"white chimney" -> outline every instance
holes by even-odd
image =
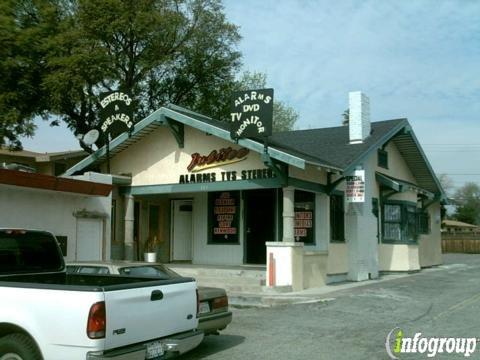
[[[371,128],[370,121],[370,111],[369,98],[363,93],[359,91],[354,92],[349,92],[349,136],[350,144],[354,144],[361,143],[370,135]]]

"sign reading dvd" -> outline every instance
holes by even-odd
[[[259,89],[257,90],[251,90],[234,92],[234,99],[231,108],[231,138],[236,139],[244,137],[263,138],[270,136],[272,132],[273,104],[273,89]]]
[[[101,108],[100,114],[101,120],[101,130],[103,134],[110,134],[112,138],[114,138],[124,132],[132,130],[134,125],[133,118],[133,109],[132,98],[128,94],[118,91],[108,92],[101,94],[100,100]]]

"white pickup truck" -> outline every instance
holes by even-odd
[[[203,333],[197,330],[198,295],[196,282],[190,278],[179,278],[172,280],[159,280],[111,275],[66,274],[64,260],[55,237],[49,232],[12,229],[0,229],[0,360],[98,360],[102,359],[125,360],[163,359],[186,352],[195,347],[203,340]]]

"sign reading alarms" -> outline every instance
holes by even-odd
[[[231,108],[231,135],[232,139],[244,138],[245,137],[258,138],[262,139],[271,135],[272,131],[273,105],[273,89],[259,89],[253,90],[234,92],[234,99]]]

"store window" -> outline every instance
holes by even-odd
[[[384,203],[382,215],[383,225],[383,242],[416,243],[419,234],[425,234],[429,232],[429,218],[427,214],[419,210],[414,203],[392,201]]]
[[[296,242],[302,242],[311,245],[315,244],[315,193],[308,192],[299,190],[295,190],[295,199],[294,210],[295,214],[294,229],[294,237]]]
[[[331,242],[345,242],[344,219],[344,195],[336,194],[332,194],[330,197],[330,226]]]
[[[225,191],[223,192],[213,192],[209,193],[208,206],[209,221],[208,222],[209,235],[208,242],[210,244],[239,244],[239,220],[240,198],[240,191]]]

